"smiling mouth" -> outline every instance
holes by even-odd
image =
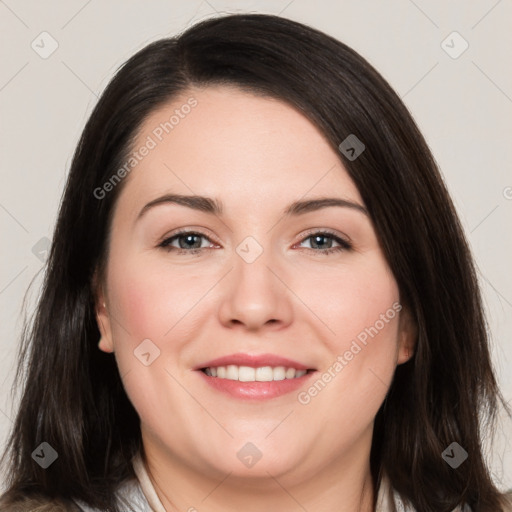
[[[268,382],[296,379],[315,371],[314,369],[300,370],[292,367],[278,366],[269,366],[255,367],[232,365],[221,366],[201,368],[200,370],[208,376],[223,379],[244,382]]]

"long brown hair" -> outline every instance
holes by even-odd
[[[398,367],[386,398],[376,417],[370,464],[376,487],[386,473],[394,489],[420,512],[443,512],[465,502],[476,512],[503,512],[505,500],[493,483],[481,449],[486,425],[492,430],[497,408],[503,402],[491,365],[488,336],[475,269],[461,225],[433,157],[408,110],[386,81],[356,52],[330,36],[299,23],[271,15],[241,14],[202,21],[175,38],[162,39],[145,47],[124,64],[106,88],[85,127],[73,158],[59,213],[41,295],[32,323],[25,328],[22,338],[16,384],[24,388],[4,459],[9,481],[1,510],[11,510],[27,496],[66,504],[75,498],[100,509],[118,512],[113,496],[118,483],[134,475],[129,461],[141,447],[139,419],[124,390],[113,355],[98,351],[99,331],[95,320],[93,275],[108,259],[108,234],[122,182],[100,199],[96,191],[114,175],[130,152],[138,128],[153,111],[194,85],[228,84],[285,101],[307,116],[325,135],[355,183],[368,210],[386,258],[399,287],[402,301],[410,309],[418,329],[417,348],[411,361]],[[58,452],[58,460],[45,470],[35,463],[30,454],[44,441]],[[454,441],[466,450],[470,461],[453,470],[440,455]],[[352,133],[365,143],[365,151],[356,159],[349,159],[337,148]]]

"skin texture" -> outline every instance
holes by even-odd
[[[102,336],[98,348],[115,354],[127,393],[139,415],[148,469],[160,499],[167,510],[229,511],[294,510],[339,511],[372,510],[373,492],[369,468],[373,421],[389,387],[396,365],[405,362],[414,350],[415,329],[405,308],[388,321],[308,404],[299,403],[296,391],[266,401],[242,401],[211,389],[193,368],[204,361],[238,352],[253,354],[271,353],[291,358],[319,371],[305,386],[305,390],[343,355],[357,336],[400,300],[397,284],[385,260],[369,217],[352,208],[331,207],[293,217],[282,213],[292,201],[335,196],[364,206],[360,194],[334,151],[317,128],[301,114],[283,102],[224,86],[193,89],[146,118],[133,147],[140,148],[155,129],[192,96],[198,103],[130,173],[115,208],[106,276],[97,294],[97,317]],[[149,209],[137,220],[143,206],[165,193],[195,194],[219,199],[225,208],[221,217],[171,203]],[[194,241],[204,249],[198,254],[177,254],[180,239],[173,239],[174,253],[157,245],[183,227],[206,235]],[[333,230],[336,236],[350,240],[354,248],[325,255],[326,248],[341,246],[332,237],[316,242],[307,231]],[[247,263],[235,250],[248,235],[255,239],[264,251],[253,263]],[[160,355],[147,367],[134,356],[134,349],[147,338],[160,349]],[[249,441],[257,446],[263,457],[250,469],[241,463],[236,453]]]

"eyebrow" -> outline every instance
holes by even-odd
[[[203,196],[193,195],[167,194],[148,202],[138,214],[137,221],[149,210],[157,206],[165,204],[176,204],[217,216],[223,216],[223,204],[218,200]],[[368,216],[368,212],[366,208],[359,204],[345,199],[324,197],[325,198],[319,198],[294,202],[284,209],[282,213],[285,215],[297,216],[329,207],[346,207],[357,211]]]

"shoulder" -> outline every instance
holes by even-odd
[[[121,484],[116,492],[115,496],[118,506],[121,511],[128,510],[131,512],[152,512],[152,511],[145,497],[137,480],[131,479]],[[85,503],[79,500],[74,500],[78,508],[76,510],[80,512],[105,512],[99,509],[90,507]]]
[[[376,508],[376,512],[416,512],[414,508],[406,504],[400,495],[391,485],[389,478],[385,475],[383,475],[378,492]],[[467,505],[455,508],[452,512],[472,512],[472,509]]]
[[[504,510],[506,512],[512,512],[512,489],[509,489],[507,493],[506,491],[503,496],[503,500]]]
[[[0,499],[0,512],[82,512],[76,504],[59,500],[53,500],[42,497],[36,498],[26,498],[12,502],[6,501]]]
[[[0,496],[0,512],[104,512],[104,510],[92,507],[79,500],[69,500],[51,499],[43,496],[39,497],[8,499],[4,496]],[[121,483],[116,492],[115,497],[119,510],[123,512],[128,510],[131,512],[152,512],[137,480],[132,479]]]

